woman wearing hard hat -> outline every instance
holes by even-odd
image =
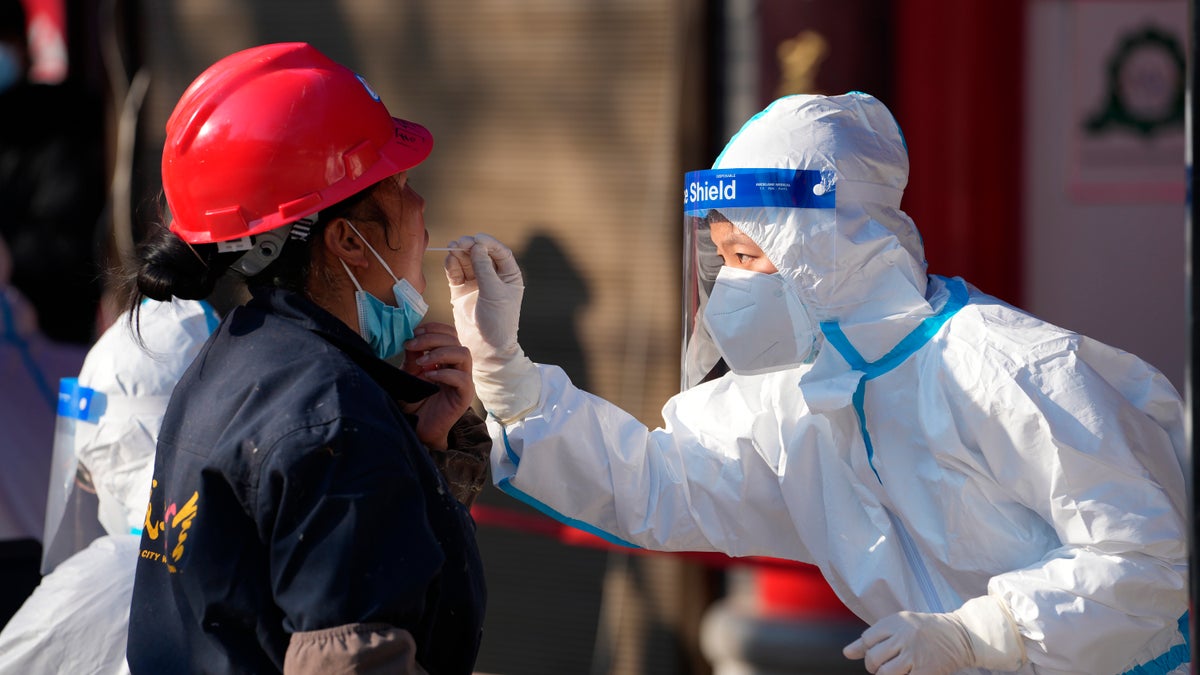
[[[421,261],[427,243],[422,198],[408,185],[408,171],[428,157],[433,141],[425,127],[393,118],[365,80],[304,43],[265,45],[233,54],[210,67],[186,90],[168,122],[161,174],[171,223],[142,245],[139,294],[157,299],[205,297],[228,271],[245,278],[252,299],[226,316],[175,388],[162,425],[133,595],[127,659],[132,673],[199,672],[471,672],[480,640],[486,593],[468,505],[484,475],[488,441],[471,404],[470,356],[447,324],[419,324],[426,309]]]

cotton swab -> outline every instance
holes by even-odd
[[[426,251],[445,251],[464,250],[459,248],[449,248],[431,247],[426,247]]]

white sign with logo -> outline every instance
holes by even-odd
[[[1182,201],[1185,187],[1185,114],[1187,6],[1185,0],[1092,0],[1073,3],[1072,61],[1073,79],[1070,173],[1071,196],[1082,201]]]

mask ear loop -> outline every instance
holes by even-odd
[[[357,229],[352,222],[347,219],[347,223],[351,228],[363,241],[366,246],[374,255],[394,281],[394,288],[404,295],[409,304],[423,315],[428,311],[428,306],[420,294],[413,289],[410,283],[397,277],[380,255],[367,241]],[[344,261],[338,258],[360,292],[363,290]]]
[[[349,269],[344,260],[339,259],[339,261],[348,275],[350,277],[358,292],[365,292],[353,273]]]
[[[368,249],[376,258],[393,279],[395,283],[399,283],[400,280],[390,268],[379,253],[372,247],[364,236],[356,228],[352,221],[346,219],[347,223],[356,234],[361,238]],[[344,260],[342,265],[345,265]]]
[[[364,337],[368,335],[365,309],[360,299],[356,298],[356,307],[359,323],[358,333]],[[359,293],[365,296],[370,296],[370,294],[365,292],[350,269],[345,262],[339,258],[339,261]]]

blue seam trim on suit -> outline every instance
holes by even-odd
[[[4,333],[0,337],[7,339],[11,342],[20,355],[24,366],[33,380],[46,403],[50,406],[51,410],[57,411],[57,394],[49,385],[43,372],[30,353],[26,342],[17,334],[12,309],[6,300],[0,295],[0,312],[3,316],[3,323]]]
[[[866,426],[865,409],[865,381],[884,375],[897,366],[926,344],[952,316],[968,303],[969,295],[962,280],[939,277],[945,283],[950,293],[950,297],[938,313],[928,317],[886,354],[878,360],[868,363],[851,343],[836,321],[821,322],[820,327],[826,338],[853,369],[863,373],[853,396],[853,404],[860,423],[869,465],[879,481],[883,483],[873,463],[874,449]]]
[[[1164,675],[1190,661],[1190,636],[1188,623],[1190,615],[1186,611],[1180,618],[1178,624],[1181,632],[1185,639],[1185,643],[1174,646],[1154,659],[1143,664],[1138,665],[1121,675]]]
[[[206,300],[200,300],[199,303],[200,304],[204,314],[207,329],[209,336],[213,333],[219,324],[220,319],[215,310]]]
[[[607,542],[628,548],[641,549],[642,547],[624,540],[585,522],[568,517],[524,492],[511,484],[511,477],[506,477],[497,482],[497,487],[510,496],[532,507],[558,521],[580,530],[601,538]],[[506,454],[515,466],[519,467],[520,458],[512,451],[507,434],[507,429],[503,429],[502,433]]]
[[[864,376],[859,378],[852,400],[859,422],[860,431],[863,437],[869,466],[879,482],[882,484],[882,480],[873,464],[873,458],[874,452],[872,442],[866,426],[865,415],[860,412],[864,410],[865,392],[865,383],[867,378]]]
[[[516,455],[512,449],[508,439],[506,427],[501,423],[504,444],[507,457],[513,463],[514,467],[519,467],[520,461],[520,457]]]

